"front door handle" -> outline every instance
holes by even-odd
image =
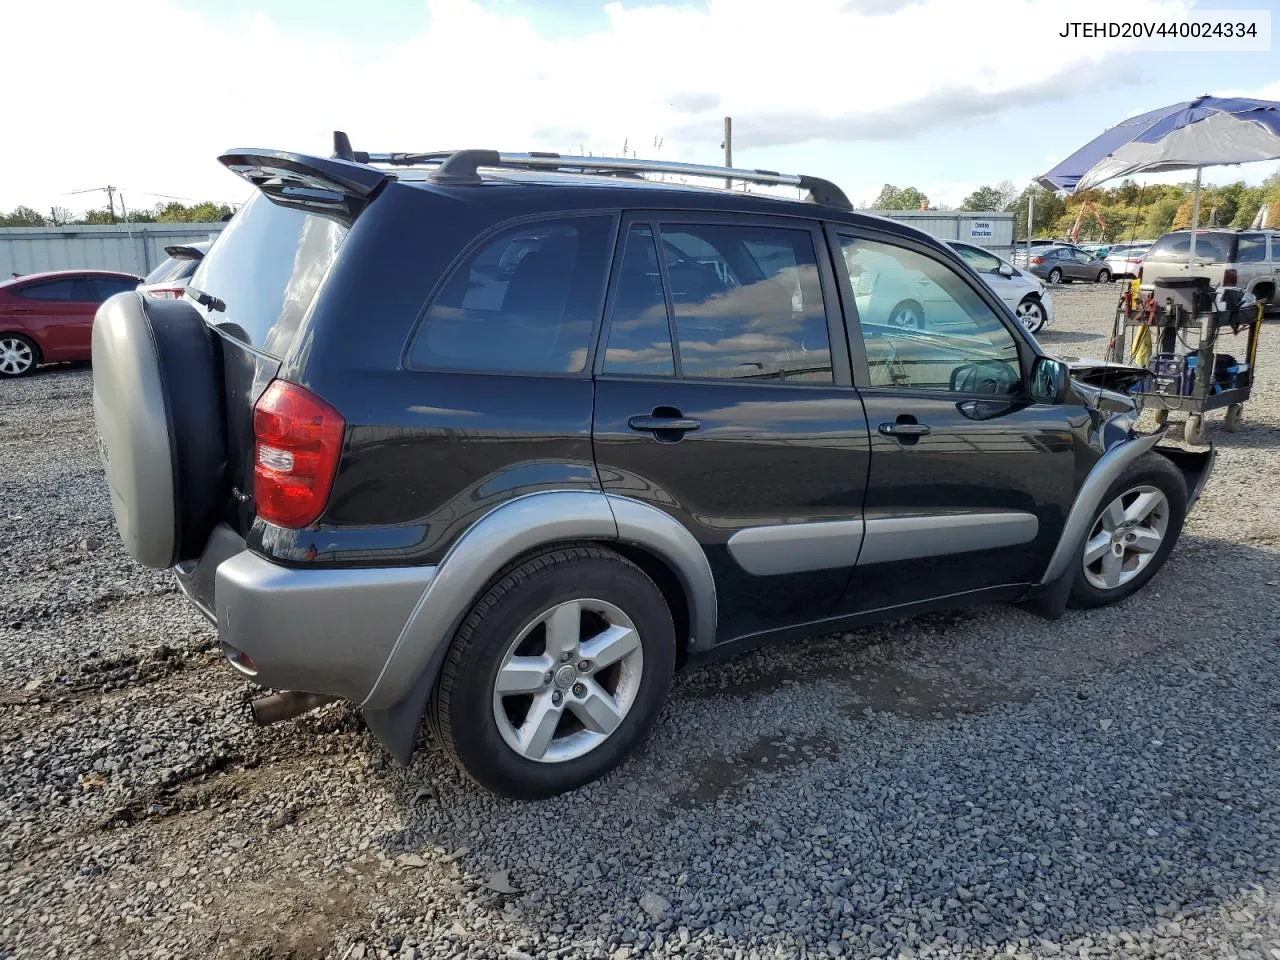
[[[910,437],[914,438],[928,435],[931,431],[928,425],[916,423],[886,422],[878,425],[878,430],[882,435],[898,437]]]
[[[696,430],[700,428],[700,421],[691,418],[644,415],[632,416],[628,421],[628,426],[633,430],[641,432],[660,432],[669,431],[682,433]]]

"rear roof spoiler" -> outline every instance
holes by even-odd
[[[255,186],[277,204],[353,220],[391,175],[370,165],[338,157],[322,158],[290,152],[249,148],[228,150],[218,160],[231,171]]]
[[[164,247],[165,253],[170,257],[177,259],[181,259],[198,260],[203,258],[204,254],[199,250],[193,246],[182,244],[172,245]]]

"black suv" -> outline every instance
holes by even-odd
[[[997,297],[948,247],[907,226],[855,213],[839,188],[816,178],[678,164],[471,150],[447,154],[356,154],[340,134],[330,159],[266,150],[232,150],[220,161],[259,188],[204,258],[180,301],[121,294],[100,309],[93,332],[95,414],[118,528],[133,557],[152,567],[174,567],[185,594],[214,622],[233,668],[280,693],[265,699],[259,714],[278,719],[335,696],[361,704],[368,725],[395,756],[407,761],[424,716],[447,751],[480,784],[511,797],[540,797],[571,789],[612,769],[643,739],[661,709],[677,665],[726,648],[972,602],[1019,601],[1046,615],[1121,599],[1146,583],[1166,558],[1211,467],[1212,453],[1157,448],[1158,435],[1134,434],[1135,406],[1121,390],[1145,371],[1049,359]],[[649,180],[652,175],[755,182],[807,192],[809,201]],[[886,322],[904,288],[930,300],[935,328],[907,332]]]

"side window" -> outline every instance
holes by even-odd
[[[628,232],[620,265],[603,368],[603,373],[632,375],[673,376],[675,371],[668,314],[664,297],[662,280],[652,228],[646,224],[634,224]]]
[[[993,255],[978,248],[965,245],[956,245],[954,249],[967,264],[978,273],[998,273],[1001,261]]]
[[[1011,332],[965,280],[944,263],[915,251],[865,239],[841,236],[840,240],[852,287],[869,368],[870,386],[1013,395],[1023,386],[1016,342]]]
[[[68,279],[43,282],[23,287],[16,292],[25,299],[59,302],[74,302],[80,300],[82,296],[80,292],[82,285],[77,280]]]
[[[544,221],[512,227],[484,243],[456,268],[428,311],[410,349],[409,362],[414,367],[530,373],[581,373],[585,367],[593,328],[603,294],[612,218],[600,216]]]
[[[94,293],[92,300],[96,302],[102,302],[118,293],[135,290],[138,283],[124,278],[106,277],[97,277],[89,281],[93,289]]]
[[[661,248],[672,299],[680,376],[691,378],[744,379],[818,383],[833,383],[830,344],[812,235],[806,230],[738,225],[680,223],[660,227]]]
[[[1266,262],[1266,236],[1262,234],[1241,234],[1238,241],[1237,261],[1241,263],[1251,263]]]

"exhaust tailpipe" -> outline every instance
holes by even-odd
[[[340,698],[331,695],[284,691],[254,699],[250,703],[250,710],[257,725],[264,726],[290,719],[334,701]]]

